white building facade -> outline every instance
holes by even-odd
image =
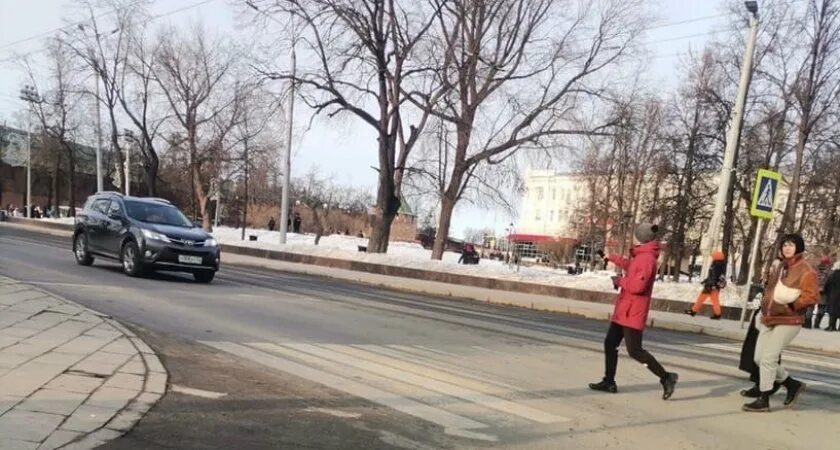
[[[525,192],[520,212],[519,224],[515,227],[517,233],[555,237],[574,238],[577,234],[575,228],[580,211],[585,207],[588,195],[583,176],[551,170],[533,170],[529,169],[526,174],[525,185]]]

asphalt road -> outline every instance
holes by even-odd
[[[325,278],[223,265],[213,285],[196,284],[187,276],[162,274],[136,279],[122,275],[116,263],[97,261],[93,267],[76,266],[67,239],[0,226],[0,274],[39,286],[132,325],[159,352],[174,385],[208,391],[206,396],[169,392],[136,429],[106,448],[624,448],[839,448],[840,438],[836,418],[840,408],[840,361],[835,357],[799,351],[783,355],[788,367],[810,385],[794,410],[781,410],[781,394],[772,399],[778,410],[770,414],[741,413],[738,390],[746,386],[744,374],[737,370],[739,343],[704,336],[651,329],[645,335],[646,347],[670,370],[681,374],[677,392],[669,402],[662,401],[658,379],[621,353],[618,395],[590,392],[585,384],[600,379],[603,369],[602,342],[607,323],[553,314],[392,291]]]

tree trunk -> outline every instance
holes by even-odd
[[[207,208],[208,202],[208,196],[201,185],[200,168],[195,164],[194,164],[191,172],[193,181],[192,189],[195,194],[194,201],[196,201],[200,213],[202,218],[202,228],[208,232],[212,232],[212,223],[209,216]]]
[[[759,219],[755,217],[752,217],[750,227],[747,235],[744,240],[743,251],[741,257],[741,262],[736,282],[737,285],[743,285],[748,283],[749,281],[750,264],[749,259],[754,240],[760,238],[758,234]]]
[[[75,206],[76,202],[75,191],[75,160],[73,156],[69,154],[68,161],[68,203],[69,205],[68,216],[75,217]]]
[[[374,213],[371,218],[371,234],[367,248],[367,253],[387,253],[392,223],[400,208],[400,199],[397,197],[393,175],[393,159],[392,155],[393,145],[393,138],[385,134],[380,133],[379,140],[379,171],[377,197]]]
[[[437,226],[436,234],[433,246],[432,259],[437,260],[441,260],[446,247],[446,243],[448,239],[451,223],[452,214],[456,203],[455,199],[447,191],[441,199],[441,210],[439,220]]]
[[[144,144],[145,150],[143,153],[147,156],[147,163],[145,166],[145,175],[147,187],[147,192],[150,197],[156,197],[156,186],[157,176],[159,169],[159,159],[155,152],[150,150],[149,143]]]
[[[124,188],[129,185],[130,181],[126,176],[125,165],[125,161],[119,141],[119,135],[113,107],[109,105],[109,118],[111,126],[111,131],[110,138],[114,156],[115,156],[119,177],[124,183]]]
[[[245,152],[244,177],[244,196],[243,217],[242,221],[243,225],[241,233],[241,240],[245,240],[245,231],[247,227],[247,223],[249,198],[249,176],[248,151],[247,144],[246,142]]]

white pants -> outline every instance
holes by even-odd
[[[783,382],[790,374],[779,364],[780,355],[784,349],[798,334],[803,327],[796,325],[777,325],[769,328],[762,323],[760,314],[756,319],[756,326],[759,332],[755,349],[754,360],[760,370],[760,380],[759,387],[762,392],[772,391],[774,381]]]

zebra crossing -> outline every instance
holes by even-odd
[[[441,426],[448,435],[492,442],[498,441],[498,436],[489,432],[493,428],[506,425],[529,424],[537,426],[547,426],[569,422],[569,418],[529,405],[527,401],[506,398],[519,389],[514,385],[469,372],[467,368],[452,368],[450,363],[432,363],[440,357],[459,358],[457,353],[420,346],[396,345],[352,345],[256,342],[246,343],[203,341],[205,345],[323,385]]]

